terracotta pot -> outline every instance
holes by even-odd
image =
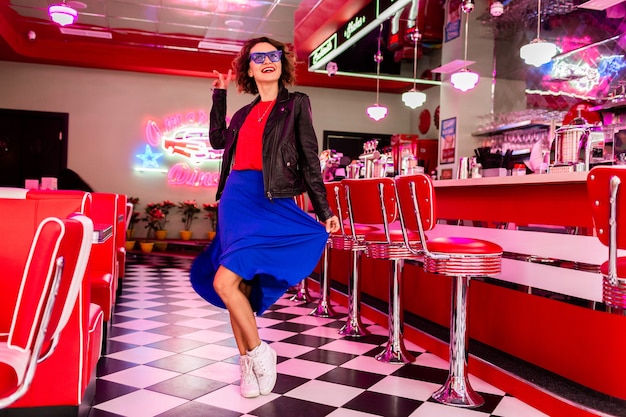
[[[181,239],[186,241],[191,239],[192,235],[192,231],[186,230],[181,230],[180,233]]]
[[[130,251],[132,251],[134,249],[136,242],[137,241],[131,240],[127,240],[125,243],[125,248],[127,252]]]
[[[140,245],[142,252],[148,253],[152,252],[154,246],[154,242],[140,242]]]
[[[156,232],[155,230],[155,235],[156,239],[161,240],[162,240],[166,239],[167,235],[167,230],[157,230]]]
[[[165,252],[167,248],[168,243],[166,242],[155,242],[154,245],[154,250],[158,251],[159,252]]]
[[[208,237],[209,240],[213,240],[215,238],[216,234],[216,232],[215,231],[211,231],[207,233]]]

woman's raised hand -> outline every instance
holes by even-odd
[[[232,76],[232,69],[229,69],[227,74],[225,75],[216,70],[213,70],[213,73],[217,75],[217,79],[213,82],[213,87],[219,89],[227,89],[230,83]]]

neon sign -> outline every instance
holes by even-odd
[[[344,36],[348,41],[352,36],[353,34],[363,27],[364,24],[366,20],[366,16],[359,16],[349,22],[347,27],[344,32]]]
[[[146,143],[144,152],[135,155],[142,163],[140,167],[136,167],[136,171],[166,172],[169,185],[183,185],[199,187],[216,187],[220,178],[217,170],[205,172],[200,169],[200,165],[222,160],[223,151],[212,149],[209,139],[208,115],[203,111],[173,114],[164,118],[162,125],[153,120],[148,120],[144,129]],[[169,161],[173,158],[183,160],[168,167],[165,155]]]
[[[309,71],[314,71],[323,67],[331,60],[346,50],[352,45],[380,24],[396,13],[401,11],[404,7],[414,0],[376,0],[369,3],[360,10],[355,18],[344,25],[332,35],[328,38],[309,55]]]

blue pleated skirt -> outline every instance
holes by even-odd
[[[264,194],[262,171],[231,171],[218,206],[218,224],[215,238],[205,251],[194,260],[190,274],[190,280],[195,291],[211,304],[225,308],[224,304],[213,288],[213,279],[220,264],[241,277],[251,286],[250,302],[253,310],[260,315],[292,286],[309,276],[319,261],[328,237],[324,226],[297,206],[292,198],[276,198],[269,201]]]

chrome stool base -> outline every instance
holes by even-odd
[[[336,317],[337,315],[333,309],[332,304],[328,301],[320,301],[317,306],[309,315],[316,317],[325,318]]]
[[[337,332],[343,336],[362,337],[370,334],[371,332],[365,328],[361,321],[360,308],[360,293],[359,270],[361,255],[362,250],[352,250],[352,259],[353,263],[352,268],[352,276],[351,276],[348,288],[348,314],[345,325]]]
[[[449,373],[446,381],[443,386],[432,395],[433,399],[443,404],[469,408],[478,407],[484,403],[483,398],[472,389],[468,379],[467,362],[467,306],[470,276],[452,276],[452,287],[449,356]]]
[[[349,317],[347,322],[338,332],[341,336],[359,337],[366,336],[372,333],[361,323],[360,317]]]
[[[308,314],[315,317],[326,318],[337,316],[330,301],[329,292],[328,258],[331,246],[329,238],[323,253],[323,261],[322,270],[320,276],[320,292],[317,307]]]
[[[312,300],[312,298],[308,290],[307,279],[308,278],[304,278],[301,282],[297,284],[295,293],[290,299],[290,301],[299,302],[308,302]]]
[[[443,386],[432,395],[432,398],[440,403],[460,407],[474,408],[482,406],[485,402],[483,398],[473,390],[467,377],[459,377],[449,376]]]
[[[411,363],[415,361],[415,357],[410,352],[406,350],[402,338],[396,343],[388,342],[388,343],[383,351],[375,356],[376,360],[383,362],[395,364],[404,364]]]

